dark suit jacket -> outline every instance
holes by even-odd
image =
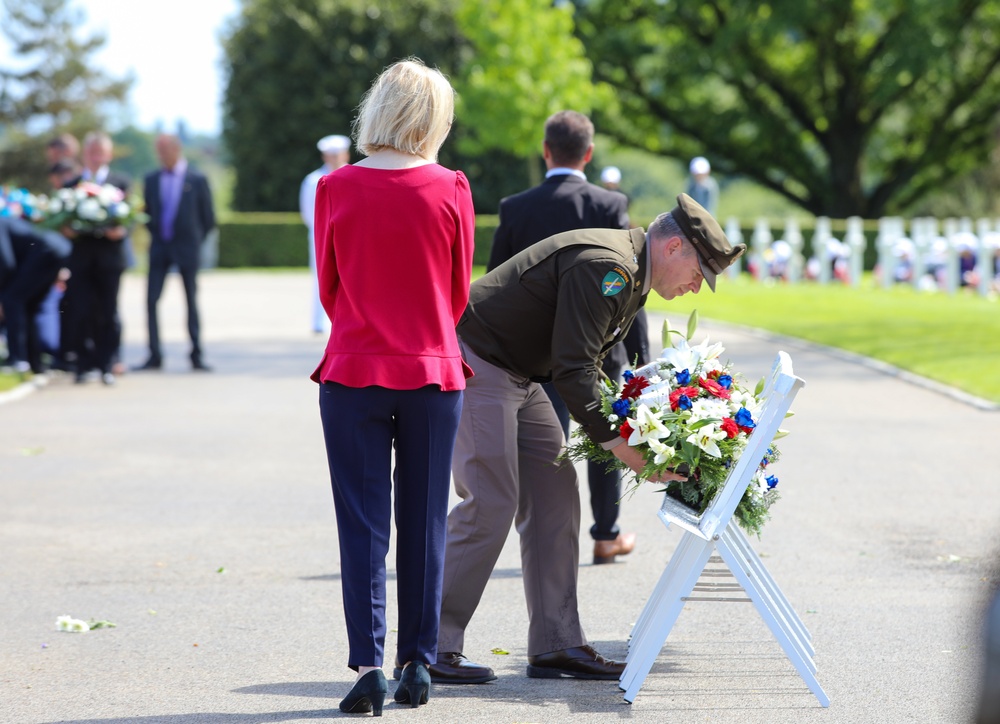
[[[73,240],[83,248],[89,248],[93,250],[98,250],[101,255],[113,255],[123,271],[127,261],[126,249],[128,242],[127,238],[117,241],[110,241],[104,238],[103,233],[99,231],[95,234],[81,233]],[[128,195],[131,178],[127,175],[115,172],[110,170],[108,175],[102,183],[116,187]],[[65,188],[72,188],[78,185],[84,179],[81,175],[65,184]]]
[[[150,253],[150,265],[165,262],[172,251],[172,258],[179,266],[198,267],[200,247],[210,230],[215,227],[215,219],[210,189],[206,177],[189,166],[186,171],[182,186],[182,192],[174,225],[174,236],[168,243],[163,240],[161,233],[160,170],[153,172],[145,176],[144,191],[146,212],[150,218],[147,224],[151,236]],[[171,250],[166,248],[169,243]]]
[[[572,174],[551,176],[537,186],[501,200],[499,212],[499,224],[495,233],[487,270],[490,271],[521,251],[544,239],[563,232],[590,228],[629,229],[628,199],[623,193],[602,188]],[[605,371],[617,375],[628,363],[624,347],[617,345],[607,353]]]
[[[572,230],[587,228],[628,229],[628,198],[622,193],[604,189],[574,175],[570,174],[550,177],[537,186],[501,200],[499,212],[499,224],[495,233],[487,270],[489,271],[527,247],[552,235]]]
[[[34,255],[50,255],[55,259],[64,260],[70,255],[71,243],[58,232],[42,229],[25,220],[11,217],[0,217],[0,292],[4,291],[13,281],[17,274],[18,267],[24,265],[27,260]]]

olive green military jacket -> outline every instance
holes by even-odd
[[[609,349],[625,335],[646,299],[647,254],[645,230],[637,228],[628,230],[598,229],[574,230],[549,237],[520,252],[472,284],[469,303],[456,329],[464,342],[481,358],[519,377],[538,382],[552,381],[573,417],[596,443],[609,442],[616,437],[600,407],[601,361]]]

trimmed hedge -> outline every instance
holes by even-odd
[[[224,268],[253,267],[308,267],[308,244],[306,230],[297,213],[231,213],[219,221],[219,247],[218,266]],[[474,265],[487,265],[498,215],[478,215],[476,219]],[[875,240],[877,233],[877,221],[864,221],[864,232],[868,242],[865,253],[864,268],[870,270],[875,266],[877,255]],[[804,239],[803,252],[807,257],[811,255],[813,228],[803,223],[800,228]],[[843,239],[846,224],[845,220],[833,220],[831,224],[833,236]],[[773,239],[783,237],[784,221],[774,221],[771,226]],[[741,229],[748,247],[753,233],[753,225]]]
[[[299,215],[295,213],[234,213],[221,218],[218,224],[219,234],[218,267],[223,268],[256,267],[308,267],[308,238],[306,229]]]
[[[223,268],[256,267],[308,267],[308,239],[306,229],[299,215],[294,213],[233,213],[221,218],[219,224],[219,244],[218,267]],[[476,217],[474,264],[485,265],[488,261],[494,230],[498,222],[498,217],[494,215],[481,215]]]

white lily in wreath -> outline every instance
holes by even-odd
[[[652,411],[650,407],[641,403],[636,409],[635,424],[628,439],[628,444],[632,447],[644,442],[648,443],[651,440],[661,440],[669,437],[672,432],[662,423],[657,414]]]

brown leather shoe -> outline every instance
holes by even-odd
[[[636,533],[626,533],[618,535],[616,539],[612,540],[601,540],[595,541],[593,559],[593,565],[614,563],[617,555],[626,555],[632,552],[635,546],[636,538]]]
[[[527,676],[531,678],[560,678],[564,676],[574,678],[596,680],[619,680],[625,668],[625,663],[607,659],[600,655],[589,645],[528,657]]]
[[[462,654],[457,652],[438,653],[437,662],[427,667],[433,684],[480,684],[495,680],[497,677],[491,668],[473,663]],[[393,679],[400,680],[402,673],[402,668],[397,661],[393,673]]]

